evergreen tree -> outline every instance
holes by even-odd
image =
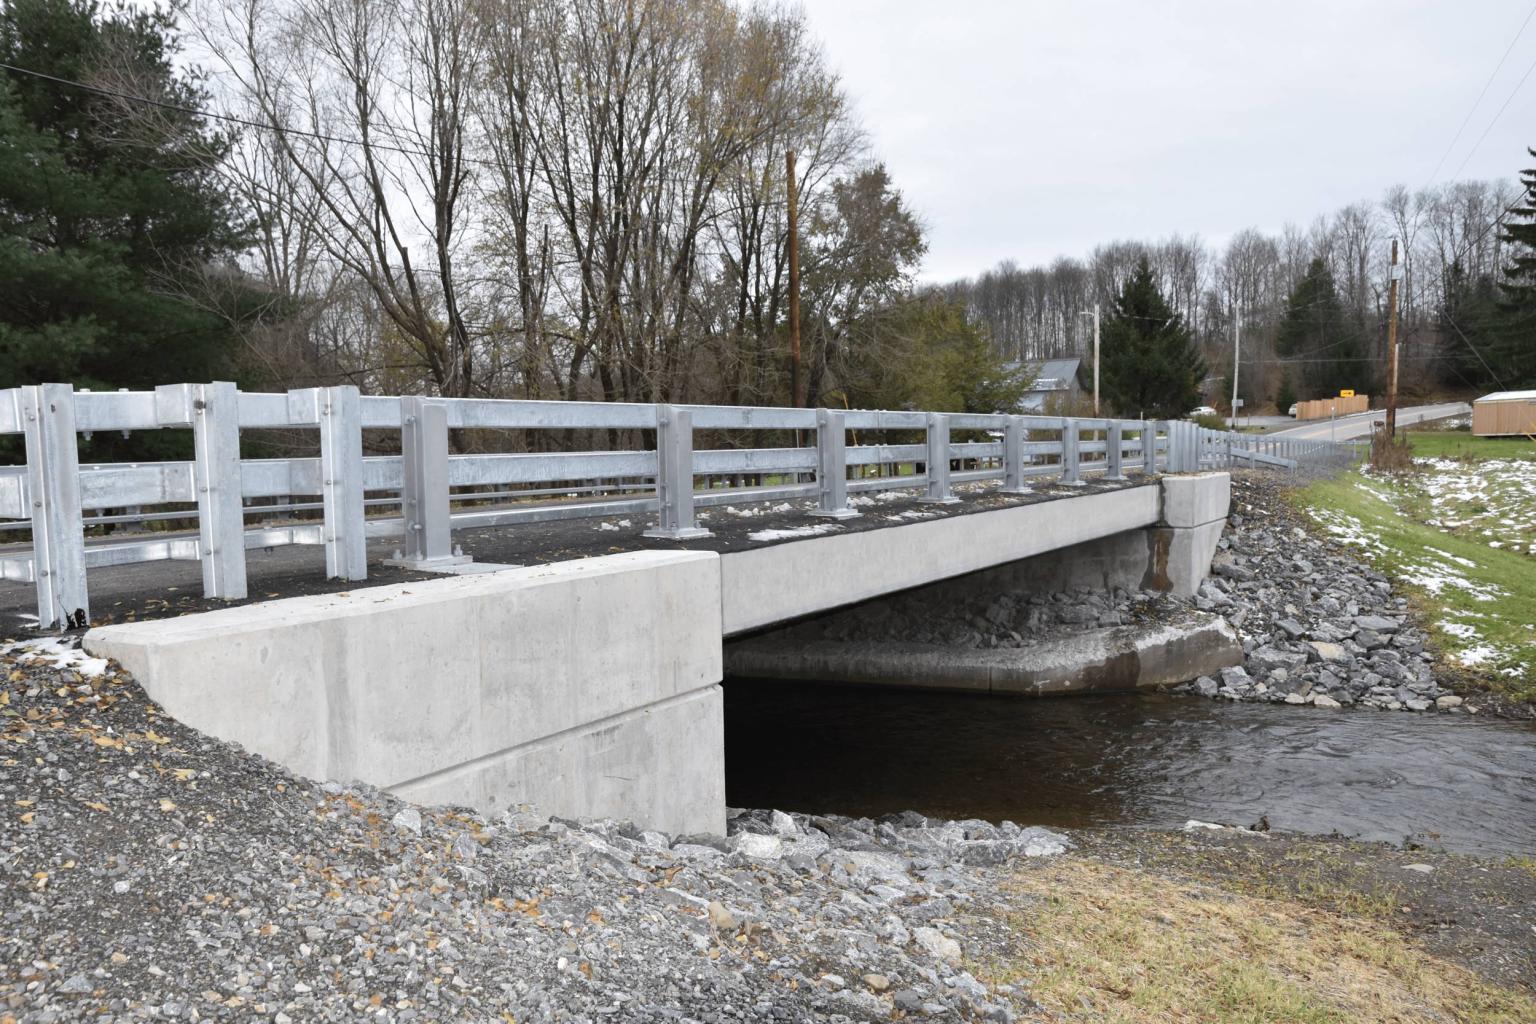
[[[1444,302],[1439,315],[1439,333],[1444,345],[1444,355],[1439,365],[1442,383],[1452,387],[1494,388],[1505,375],[1498,368],[1508,324],[1514,319],[1504,307],[1497,282],[1487,275],[1468,277],[1459,262],[1454,262],[1447,272]]]
[[[1297,400],[1289,371],[1282,368],[1275,394],[1275,404],[1278,412],[1283,415],[1288,413],[1290,408]]]
[[[1481,352],[1505,388],[1536,387],[1536,167],[1521,171],[1520,180],[1524,193],[1521,204],[1510,211],[1512,218],[1503,224],[1503,241],[1515,255],[1503,269],[1499,310],[1504,316],[1488,330],[1487,349]],[[1478,360],[1479,376],[1489,376]],[[1536,149],[1528,149],[1530,155],[1536,158]],[[1466,329],[1458,315],[1456,323]]]
[[[1183,418],[1200,400],[1200,383],[1206,370],[1191,332],[1158,290],[1148,260],[1144,256],[1123,286],[1101,328],[1101,398],[1121,415],[1140,418]]]
[[[54,380],[90,387],[143,387],[170,381],[207,380],[231,374],[232,338],[228,320],[192,299],[184,286],[242,247],[241,224],[214,176],[230,142],[184,108],[197,108],[207,99],[196,79],[178,75],[171,62],[177,49],[169,10],[103,9],[92,0],[6,0],[0,11],[0,61],[67,80],[103,86],[97,92],[13,71],[0,72],[0,281],[0,387]],[[103,95],[107,91],[145,95],[170,106],[156,107]]]
[[[981,326],[969,317],[963,305],[933,294],[898,301],[880,312],[880,344],[864,346],[848,364],[844,392],[851,404],[866,407],[990,413],[1014,411],[1031,383],[1005,364]]]
[[[1289,297],[1276,339],[1276,350],[1280,357],[1297,362],[1299,373],[1292,378],[1305,401],[1333,396],[1341,389],[1354,389],[1364,394],[1371,389],[1371,371],[1365,355],[1364,334],[1344,310],[1331,272],[1321,258],[1313,260]]]

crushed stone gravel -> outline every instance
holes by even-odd
[[[989,907],[1010,864],[1067,850],[1065,837],[1041,828],[932,820],[910,813],[875,820],[751,811],[734,812],[727,837],[670,836],[614,821],[565,822],[521,809],[490,819],[463,808],[412,806],[369,786],[299,779],[276,764],[183,726],[163,713],[117,665],[83,665],[69,640],[0,648],[0,1020],[33,1023],[83,1020],[328,1021],[733,1020],[885,1020],[911,1012],[946,1019],[1009,1021],[1030,1006],[1021,987],[983,985],[960,962],[974,943],[1006,942]]]

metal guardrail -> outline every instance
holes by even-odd
[[[1241,464],[1255,468],[1264,467],[1295,469],[1303,462],[1346,456],[1353,457],[1358,447],[1350,442],[1306,440],[1214,430],[1191,423],[1174,423],[1174,434],[1180,439],[1174,443],[1195,446],[1197,463],[1203,467],[1234,467]]]
[[[397,537],[403,566],[431,569],[462,561],[452,546],[452,530],[584,517],[655,513],[649,536],[679,540],[706,535],[693,514],[697,506],[808,498],[817,501],[811,515],[838,518],[857,516],[848,493],[922,487],[927,503],[953,502],[956,483],[999,480],[1005,492],[1027,493],[1030,478],[1053,477],[1072,485],[1093,472],[1118,480],[1126,469],[1185,471],[1242,460],[1283,465],[1306,451],[1283,454],[1185,423],[981,414],[365,396],[348,386],[252,394],[221,383],[165,385],[152,392],[77,392],[67,383],[0,389],[0,431],[25,437],[26,465],[0,467],[0,520],[31,531],[32,548],[0,557],[0,577],[36,584],[39,628],[74,628],[88,623],[87,569],[163,559],[200,561],[205,596],[238,601],[247,595],[246,551],[293,544],[323,545],[329,578],[364,580],[368,539]],[[655,432],[656,450],[451,454],[451,429]],[[79,464],[77,434],[190,428],[195,452],[191,462]],[[241,459],[240,431],[265,428],[317,430],[318,458]],[[86,524],[153,519],[196,519],[197,535],[86,543]],[[815,446],[695,449],[694,431],[804,431]],[[401,455],[363,456],[363,431],[399,432]],[[248,528],[245,519],[277,510],[318,510],[320,519]],[[617,494],[589,500],[469,507],[472,503],[552,494]],[[923,443],[857,443],[890,431],[923,432]],[[154,506],[182,506],[150,514],[85,515]],[[399,516],[368,517],[367,508],[398,505]],[[986,441],[951,441],[954,430],[978,432]],[[782,482],[742,484],[742,478],[767,476]],[[318,502],[293,503],[294,495],[319,497]]]

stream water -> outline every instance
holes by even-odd
[[[1024,700],[752,680],[726,681],[727,798],[730,805],[871,816],[910,808],[929,815],[1069,827],[1113,825],[1179,827],[1189,819],[1250,826],[1265,818],[1273,829],[1428,845],[1484,855],[1536,853],[1536,725],[1455,714],[1320,710],[1153,695]]]

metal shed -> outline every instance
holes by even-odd
[[[1473,401],[1472,434],[1482,436],[1536,435],[1536,390],[1491,393]]]

